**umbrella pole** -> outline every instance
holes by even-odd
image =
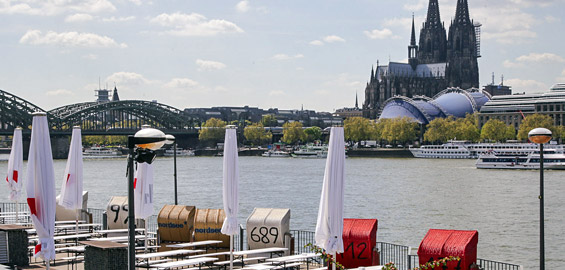
[[[17,200],[15,201],[16,205],[15,204],[16,208],[16,217],[15,222],[16,224],[19,223],[19,201]]]
[[[144,231],[145,237],[144,243],[145,249],[145,253],[147,253],[148,239],[148,219],[145,219],[145,223],[144,221],[145,227],[145,233]]]
[[[230,234],[230,270],[233,270],[233,234]]]
[[[79,225],[78,227],[79,221],[78,223],[79,217],[79,211],[81,210],[77,209],[76,208],[76,212],[75,227],[76,225],[75,229],[77,230],[75,230],[77,235],[78,235]]]
[[[336,256],[336,252],[333,252],[331,255],[333,259],[332,264],[332,270],[336,270],[336,265],[337,261]]]
[[[50,260],[47,260],[46,263],[46,269],[50,269]]]

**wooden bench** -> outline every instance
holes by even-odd
[[[152,265],[150,269],[166,269],[177,268],[187,266],[191,266],[198,265],[200,270],[200,266],[205,263],[212,262],[218,260],[218,258],[202,257],[201,258],[197,258],[185,260],[170,262]]]
[[[259,262],[259,261],[267,259],[267,257],[248,257],[250,258],[238,259],[234,259],[233,262],[234,265],[243,265],[247,262],[251,261],[255,261]],[[215,265],[222,267],[226,267],[229,266],[230,262],[230,260],[228,260],[224,261],[214,262],[214,266]]]
[[[171,259],[159,259],[157,260],[150,260],[145,262],[139,263],[136,264],[137,267],[142,267],[147,268],[152,265],[162,263],[169,262],[173,260]]]

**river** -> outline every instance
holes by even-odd
[[[346,163],[345,206],[345,218],[376,218],[380,221],[376,240],[417,247],[429,228],[475,230],[479,232],[478,257],[486,259],[521,264],[527,269],[536,269],[539,265],[539,171],[481,170],[474,168],[474,160],[450,160],[401,158],[347,158]],[[239,223],[244,224],[254,207],[291,208],[291,229],[314,230],[325,164],[325,159],[310,159],[241,157],[239,161],[240,167],[240,206]],[[222,208],[222,157],[178,157],[178,196],[180,204],[193,205],[199,208]],[[547,269],[560,269],[565,263],[565,184],[563,171],[545,171],[545,229]],[[127,163],[125,158],[113,159],[96,159],[84,160],[84,189],[89,191],[89,207],[104,208],[112,195],[127,195],[126,167]],[[164,157],[155,161],[155,185],[154,189],[155,215],[164,204],[174,204],[173,173],[173,159]],[[57,193],[61,187],[66,160],[55,160],[55,168]],[[7,201],[7,189],[5,185],[0,191],[1,201]],[[0,173],[6,173],[7,161],[0,161]]]

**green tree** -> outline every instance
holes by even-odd
[[[455,120],[455,132],[454,137],[460,140],[464,140],[476,142],[480,139],[480,131],[478,125],[477,116],[474,114],[466,114],[466,118],[459,118]]]
[[[252,145],[260,145],[266,142],[270,142],[272,138],[272,134],[271,132],[267,132],[264,127],[261,123],[255,123],[245,127],[244,132],[244,136],[248,141],[252,143]]]
[[[293,122],[288,122],[283,125],[283,136],[281,140],[285,143],[289,144],[293,144],[298,142],[301,141],[305,141],[307,137],[307,136],[304,132],[303,128],[302,123],[301,123],[297,121]]]
[[[312,126],[305,129],[304,128],[304,132],[307,136],[306,141],[308,142],[312,142],[318,140],[320,140],[322,136],[322,130],[321,128],[316,126]]]
[[[516,131],[513,125],[508,125],[506,126],[505,135],[505,139],[508,140],[514,140],[516,137]]]
[[[277,120],[275,116],[271,114],[266,114],[268,115],[263,115],[261,120],[261,124],[265,127],[272,127],[277,126]]]
[[[370,139],[372,135],[374,136],[375,129],[372,123],[369,119],[361,117],[351,117],[344,120],[344,135],[346,140],[350,141],[357,142]]]
[[[455,138],[456,128],[454,121],[452,117],[446,118],[437,118],[433,120],[428,123],[426,132],[424,134],[424,140],[430,142],[447,142],[447,141]]]
[[[403,118],[386,119],[381,119],[382,123],[381,127],[381,132],[380,137],[385,140],[391,143],[395,142],[400,143],[404,143],[415,140],[417,137],[417,130],[418,124],[409,117],[401,117]]]
[[[549,129],[555,134],[555,128],[553,125],[553,120],[550,116],[541,114],[533,114],[525,117],[522,122],[518,131],[517,136],[518,140],[528,140],[528,134],[532,129],[540,127]]]
[[[214,144],[223,141],[225,134],[225,130],[226,122],[216,118],[211,118],[207,120],[199,131],[199,140],[201,141],[210,142]]]
[[[501,121],[496,119],[489,119],[483,126],[481,130],[481,137],[480,135],[481,140],[488,140],[500,142],[505,141],[507,137],[507,127],[504,122]]]

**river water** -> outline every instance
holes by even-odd
[[[537,269],[539,265],[539,171],[481,170],[474,168],[474,160],[445,160],[406,158],[402,159],[386,158],[347,158],[346,163],[345,206],[345,218],[376,218],[380,221],[376,240],[417,247],[429,228],[475,230],[479,232],[478,257],[486,259],[521,264],[527,269]],[[311,159],[240,157],[240,208],[239,221],[242,225],[254,207],[291,208],[291,229],[314,230],[316,221],[325,164],[325,159]],[[178,176],[179,204],[193,205],[199,208],[222,208],[222,157],[178,157]],[[565,171],[545,171],[545,229],[547,269],[561,269],[565,263]],[[89,191],[89,207],[105,208],[112,195],[127,195],[126,158],[84,160],[84,189]],[[154,189],[155,215],[164,204],[174,204],[173,173],[173,159],[164,157],[155,161],[155,184]],[[55,168],[57,193],[63,180],[66,160],[55,160]],[[0,201],[8,201],[6,185],[0,191]],[[0,161],[0,175],[6,171],[7,161]]]

